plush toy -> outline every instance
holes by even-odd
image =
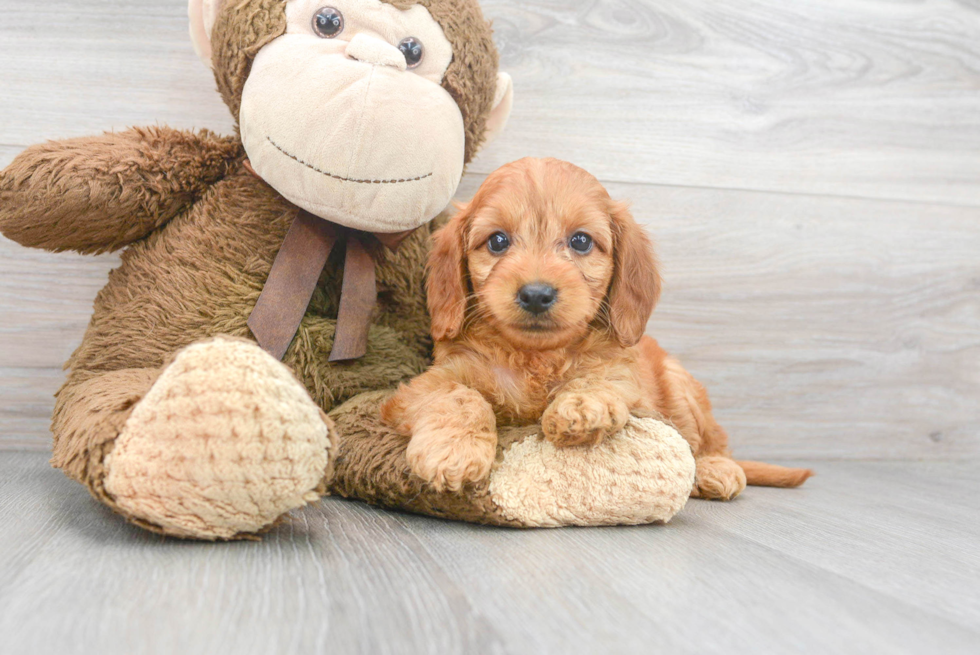
[[[331,493],[449,518],[515,526],[593,525],[668,520],[683,506],[691,490],[695,466],[688,446],[674,430],[651,418],[638,418],[598,448],[556,450],[532,428],[502,429],[497,466],[488,482],[453,493],[438,493],[412,476],[405,460],[406,441],[381,425],[377,410],[387,391],[425,369],[432,353],[423,277],[432,221],[452,199],[467,161],[504,127],[513,100],[510,78],[499,72],[490,30],[475,0],[190,0],[191,32],[197,50],[212,66],[220,93],[238,122],[236,137],[153,127],[44,144],[27,149],[0,175],[0,232],[25,246],[96,253],[125,248],[121,263],[98,296],[88,332],[67,365],[69,373],[55,406],[53,462],[113,510],[149,530],[192,539],[244,538],[269,528],[291,510]]]

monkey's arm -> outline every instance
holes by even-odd
[[[199,198],[208,187],[224,177],[230,164],[242,153],[240,143],[234,138],[219,137],[209,131],[191,132],[162,127],[149,127],[35,145],[22,152],[0,175],[0,233],[22,245],[55,251],[74,250],[84,253],[100,253],[120,248],[143,237],[172,218]]]

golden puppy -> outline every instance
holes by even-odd
[[[491,174],[473,199],[437,234],[429,262],[428,297],[435,348],[435,366],[400,389],[382,408],[382,419],[411,438],[406,452],[413,471],[438,489],[458,490],[463,484],[487,478],[496,455],[496,423],[528,424],[540,421],[545,437],[560,447],[593,445],[623,428],[631,414],[660,414],[672,423],[692,447],[697,462],[694,495],[716,499],[733,499],[748,484],[795,486],[807,479],[811,471],[731,460],[725,432],[714,419],[705,389],[644,332],[660,292],[660,277],[650,241],[623,203],[614,202],[598,181],[582,169],[558,160],[522,159]]]

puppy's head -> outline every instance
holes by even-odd
[[[455,339],[468,323],[486,322],[500,332],[507,341],[522,349],[550,349],[566,346],[583,337],[593,325],[608,330],[621,345],[633,346],[642,336],[660,292],[660,280],[650,241],[633,219],[624,203],[614,202],[595,177],[574,165],[553,159],[522,159],[491,173],[469,205],[465,205],[437,235],[430,259],[428,298],[435,340]]]

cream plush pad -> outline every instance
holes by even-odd
[[[327,473],[331,422],[322,420],[322,413],[287,368],[250,342],[220,338],[185,348],[158,379],[129,418],[104,463],[109,472],[104,487],[124,511],[167,529],[173,535],[225,538],[253,529],[255,525],[268,525],[284,513],[319,499],[316,489]]]
[[[555,527],[566,525],[630,525],[669,521],[686,503],[694,483],[695,463],[689,444],[672,428],[657,420],[633,418],[620,433],[592,448],[557,448],[538,433],[510,447],[491,475],[489,490],[492,500],[504,516],[530,526]]]

